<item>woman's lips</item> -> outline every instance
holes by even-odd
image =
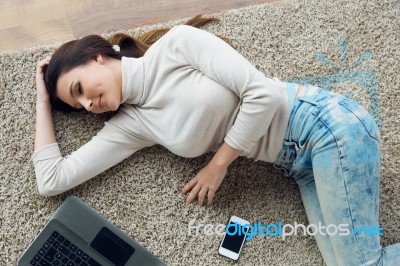
[[[103,109],[103,106],[101,100],[101,95],[98,102],[98,106],[101,108],[99,109]]]

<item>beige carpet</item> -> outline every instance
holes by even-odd
[[[233,164],[211,207],[186,206],[178,191],[208,160],[210,155],[195,159],[180,158],[157,146],[139,152],[115,167],[72,190],[59,196],[48,198],[38,195],[31,157],[33,150],[35,111],[34,71],[37,60],[50,55],[54,46],[12,52],[0,56],[0,163],[0,204],[2,213],[0,220],[0,265],[14,265],[17,259],[57,208],[68,195],[77,195],[169,265],[232,265],[231,261],[217,254],[220,236],[188,235],[188,222],[196,218],[196,224],[213,224],[226,223],[229,216],[234,214],[255,222],[260,220],[266,223],[308,223],[296,184],[266,163],[240,159]],[[354,1],[305,1],[276,5],[263,5],[216,14],[222,19],[222,23],[206,29],[230,37],[238,50],[267,75],[285,80],[310,81],[352,95],[361,101],[381,124],[383,143],[380,222],[385,234],[381,241],[385,245],[400,242],[400,104],[400,51],[400,2],[396,0]],[[238,265],[319,265],[323,263],[313,238],[304,236],[292,236],[283,241],[278,237],[258,237],[246,243]],[[85,143],[100,129],[107,117],[84,114],[65,115],[56,113],[54,119],[58,139],[63,153],[67,154]],[[136,35],[155,26],[136,28],[131,33]],[[167,25],[180,23],[176,21]]]

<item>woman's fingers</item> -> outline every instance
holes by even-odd
[[[189,194],[188,198],[186,199],[186,203],[192,203],[194,199],[195,199],[202,187],[198,184],[191,190],[191,192]]]
[[[197,176],[193,178],[182,188],[181,193],[181,194],[185,195],[187,192],[191,191],[186,200],[186,203],[192,203],[193,201],[196,197],[197,196],[199,203],[200,206],[202,206],[204,201],[204,198],[207,192],[207,189],[199,184]]]
[[[50,60],[51,59],[48,58],[41,60],[37,63],[37,67],[39,68],[43,68],[45,66],[49,64]]]
[[[46,67],[49,63],[50,59],[48,58],[42,60],[37,63],[36,72],[36,85],[37,97],[37,101],[41,101],[47,103],[49,100],[49,96],[47,91],[46,86],[44,79],[44,67]]]
[[[44,78],[44,73],[43,68],[47,66],[49,63],[49,59],[44,59],[40,61],[37,64],[36,70],[36,74],[37,78],[41,79],[42,81]]]
[[[225,176],[227,170],[224,168],[216,167],[209,163],[207,166],[200,170],[200,172],[185,185],[181,192],[183,195],[190,191],[190,193],[187,198],[186,203],[191,203],[197,196],[198,200],[198,204],[202,207],[207,196],[207,203],[211,204],[215,194],[222,181]]]
[[[198,203],[200,207],[202,207],[204,202],[205,197],[208,191],[208,188],[203,186],[197,196],[198,200]]]
[[[216,191],[211,189],[210,188],[207,195],[208,199],[208,200],[207,202],[209,206],[211,204],[214,197]]]
[[[47,58],[45,59],[44,59],[38,62],[37,65],[38,68],[42,68],[47,65],[48,65],[50,61],[51,60]]]
[[[185,194],[189,191],[197,184],[197,179],[195,178],[193,178],[182,188],[181,193],[182,194],[184,195]]]
[[[189,194],[187,200],[186,198],[186,203],[192,203],[197,196],[199,206],[203,206],[206,197],[207,195],[207,204],[210,205],[212,201],[215,194],[215,191],[210,189],[206,186],[202,186],[198,183],[196,183],[196,184]]]

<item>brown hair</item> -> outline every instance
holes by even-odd
[[[90,35],[78,40],[73,40],[63,44],[55,51],[50,60],[49,64],[45,70],[45,79],[46,85],[50,98],[50,102],[53,109],[68,111],[78,110],[61,101],[58,97],[56,89],[57,82],[60,76],[65,73],[76,67],[84,64],[100,55],[120,60],[123,56],[136,58],[141,57],[145,54],[148,48],[154,43],[164,34],[170,30],[167,28],[150,31],[135,39],[129,35],[121,33],[117,33],[107,40],[97,35]],[[201,15],[197,15],[184,24],[198,28],[211,22],[215,22],[220,21],[216,18],[206,18]],[[113,44],[120,46],[120,52],[116,52],[113,48]]]

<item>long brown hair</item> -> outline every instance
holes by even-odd
[[[58,98],[56,88],[57,82],[60,76],[74,68],[84,64],[100,55],[120,60],[123,56],[139,58],[145,54],[148,48],[160,38],[164,34],[170,30],[169,27],[148,32],[137,38],[122,33],[118,33],[112,36],[107,40],[98,35],[90,35],[77,40],[73,40],[63,44],[55,51],[50,60],[49,64],[45,70],[45,79],[47,90],[49,94],[52,108],[65,111],[75,111],[75,109],[63,102]],[[208,18],[198,15],[189,20],[184,24],[199,28],[211,22],[218,22],[218,19],[212,17]],[[113,49],[113,45],[119,45],[120,51],[118,52]]]

